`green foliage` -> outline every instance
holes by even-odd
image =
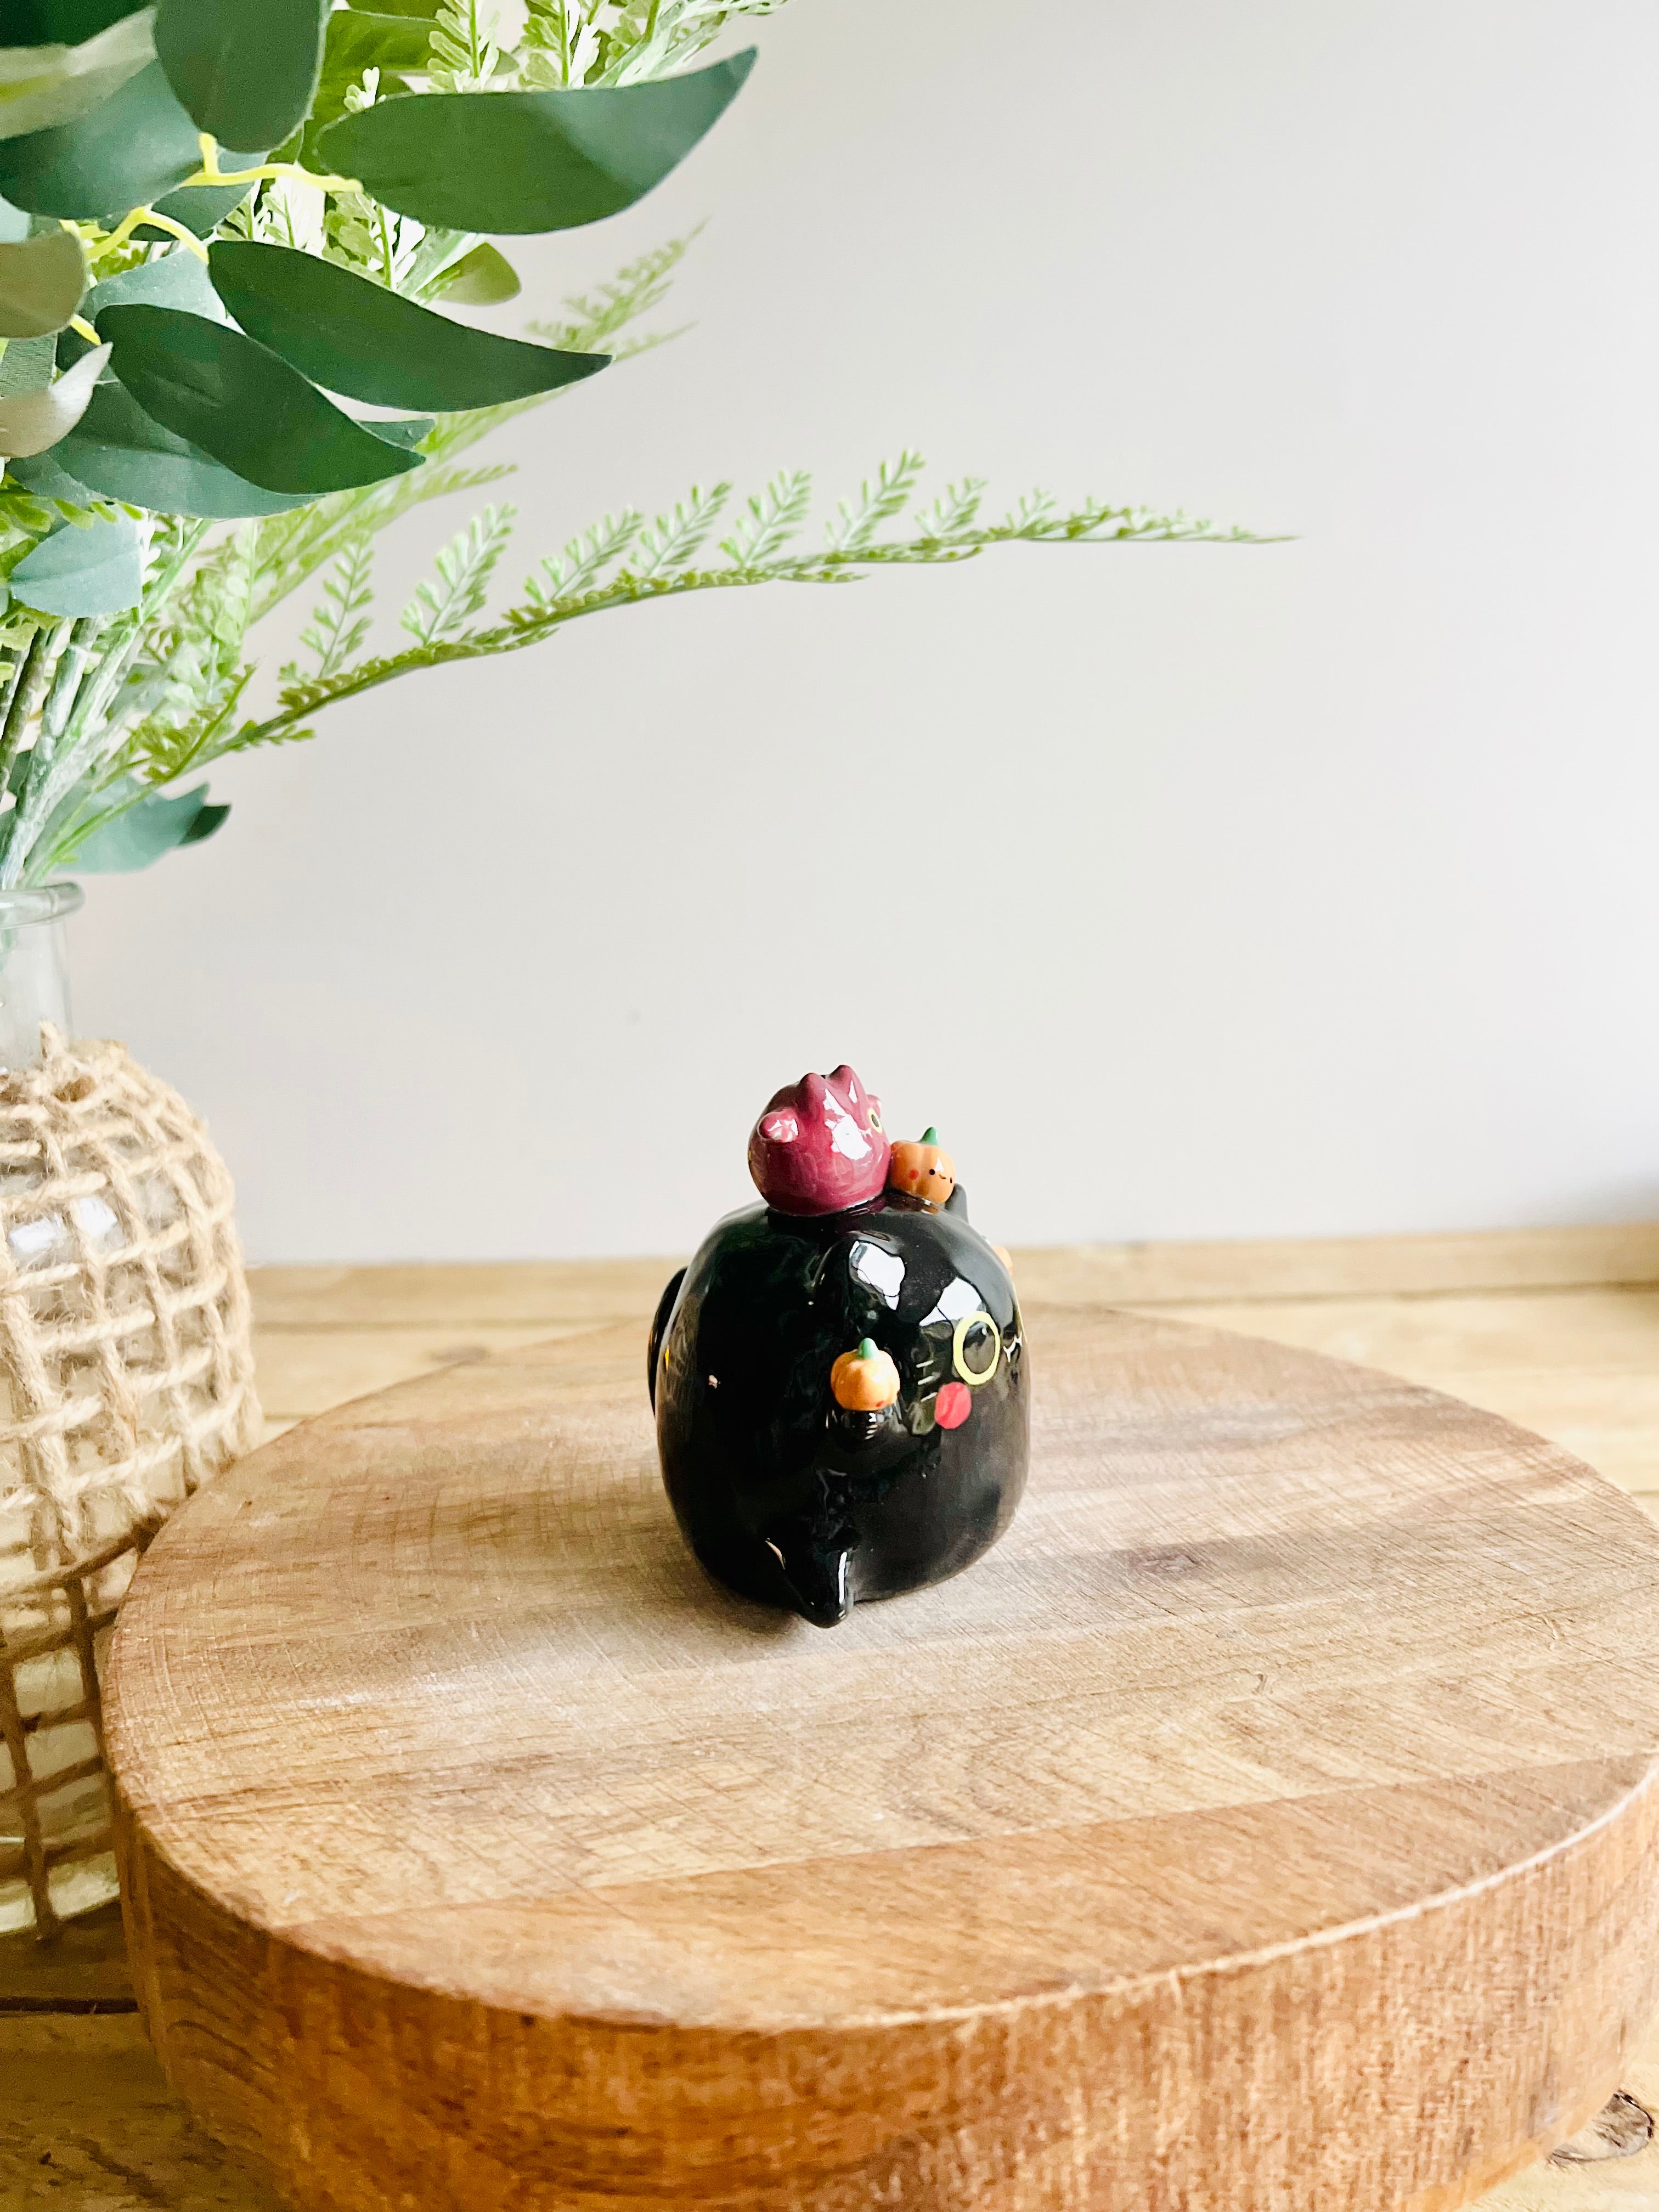
[[[609,365],[606,356],[569,354],[461,325],[356,273],[283,246],[221,240],[210,253],[213,284],[243,331],[323,386],[371,404],[463,410],[530,397],[579,380]]]
[[[441,0],[436,9],[429,34],[427,76],[434,90],[449,93],[464,93],[486,89],[501,60],[500,49],[488,33],[485,18],[489,11],[480,8],[477,0]]]
[[[872,544],[881,526],[901,513],[908,503],[924,465],[921,455],[907,450],[893,464],[882,463],[876,480],[861,483],[857,499],[838,502],[836,520],[829,526],[829,542],[831,550],[848,555],[857,553]]]
[[[374,556],[373,540],[363,538],[349,543],[324,578],[324,601],[313,610],[311,624],[301,632],[301,641],[317,658],[312,680],[325,681],[337,674],[362,646],[371,626],[366,611],[372,603],[371,575]],[[282,672],[285,684],[301,680],[297,664],[289,663]]]
[[[771,582],[844,583],[884,566],[965,561],[994,544],[1208,538],[1208,526],[1095,502],[1068,512],[1033,494],[996,524],[981,521],[982,482],[963,478],[916,511],[921,458],[907,451],[836,507],[814,543],[811,477],[786,470],[732,511],[729,483],[696,488],[652,521],[630,507],[572,538],[491,611],[515,511],[494,503],[453,534],[398,617],[403,641],[375,641],[372,566],[378,537],[430,501],[495,484],[508,469],[468,458],[480,439],[592,374],[672,335],[644,329],[690,240],[665,245],[514,338],[464,326],[447,310],[500,305],[519,292],[515,270],[483,234],[565,230],[630,207],[687,155],[742,87],[753,55],[689,67],[724,27],[782,0],[386,0],[331,9],[326,0],[160,0],[154,19],[119,0],[19,0],[0,59],[0,888],[46,880],[61,867],[136,868],[214,831],[226,814],[191,777],[225,755],[306,738],[328,707],[421,669],[519,651],[592,614],[668,597]],[[307,584],[314,593],[297,658],[260,705],[253,626]],[[365,422],[328,397],[414,412]]]
[[[745,503],[742,521],[720,546],[724,562],[700,567],[696,561],[731,488],[694,489],[647,528],[633,508],[604,519],[525,580],[521,598],[492,621],[473,628],[512,522],[511,508],[487,508],[438,557],[438,583],[422,586],[399,620],[415,645],[343,665],[341,655],[287,685],[273,714],[229,731],[199,760],[310,735],[310,721],[324,708],[425,667],[516,652],[589,615],[672,596],[774,582],[843,583],[881,567],[955,563],[1004,544],[1255,543],[1245,532],[1214,530],[1208,522],[1094,500],[1065,511],[1047,493],[1027,494],[997,523],[978,521],[982,484],[970,478],[948,487],[904,535],[882,535],[911,502],[923,462],[908,450],[838,505],[818,550],[796,547],[810,516],[811,484],[806,471],[784,471]],[[365,602],[356,596],[351,613],[361,626]],[[369,633],[361,627],[352,650],[358,649]]]
[[[76,528],[65,522],[44,538],[11,570],[9,580],[13,597],[38,612],[61,617],[109,615],[138,605],[142,593],[142,535],[136,520],[125,513]]]
[[[751,55],[676,77],[586,87],[568,70],[558,90],[528,89],[541,66],[521,0],[441,0],[428,21],[398,7],[337,10],[318,0],[158,0],[152,61],[143,10],[81,46],[42,43],[0,54],[0,340],[30,339],[65,328],[116,342],[107,386],[60,420],[38,407],[3,442],[12,458],[64,444],[35,476],[66,497],[78,491],[129,498],[153,511],[228,517],[325,495],[425,466],[409,438],[359,429],[324,393],[337,390],[374,404],[484,410],[580,379],[605,363],[455,325],[424,302],[490,303],[513,296],[518,279],[483,231],[566,228],[625,209],[665,174],[716,120],[746,77]],[[208,236],[252,342],[203,303],[198,240]],[[623,9],[605,34],[606,57],[618,61],[653,38],[657,6],[637,25]],[[219,153],[219,141],[279,150],[279,158]],[[66,442],[82,407],[93,410],[73,449]],[[28,214],[64,223],[30,237]]]
[[[77,428],[92,404],[98,378],[108,357],[107,347],[92,349],[52,384],[31,384],[21,392],[0,402],[0,452],[13,455],[15,474],[18,458],[48,453]]]
[[[459,631],[484,606],[489,582],[509,539],[516,511],[511,505],[486,507],[436,557],[436,583],[422,582],[399,618],[401,627],[424,646]]]
[[[515,270],[499,251],[485,240],[439,272],[428,290],[440,295],[447,304],[477,307],[500,305],[519,295],[523,286]]]
[[[319,137],[321,157],[364,182],[380,202],[422,222],[492,234],[554,231],[584,225],[623,211],[662,179],[717,121],[750,75],[753,51],[686,75],[623,88],[528,92],[465,91],[422,94],[377,103],[329,125]]]
[[[805,522],[811,506],[811,478],[806,471],[781,471],[770,481],[763,493],[748,499],[745,514],[731,537],[721,541],[721,549],[733,566],[744,568],[760,568],[776,557]]]
[[[266,148],[281,143],[304,122],[317,88],[329,0],[158,0],[155,29],[155,51],[173,91],[199,131],[233,145]]]
[[[73,34],[0,49],[0,137],[12,137],[70,123],[100,105],[150,59],[149,27],[140,14],[106,24],[73,28]],[[15,36],[17,8],[7,10],[6,29]]]
[[[173,250],[104,277],[93,287],[84,303],[85,318],[95,325],[106,308],[132,305],[162,307],[222,323],[228,319],[209,275],[208,263],[187,251]],[[66,348],[77,342],[66,339]]]
[[[64,826],[63,859],[81,872],[129,872],[149,866],[169,851],[207,839],[220,829],[231,811],[228,805],[209,804],[205,784],[170,799],[125,777],[80,817]]]
[[[272,492],[310,495],[374,482],[420,465],[420,457],[389,444],[341,411],[299,372],[277,356],[234,328],[172,309],[133,304],[105,310],[99,326],[114,344],[112,365],[121,384],[149,416],[251,483]]]
[[[35,213],[91,220],[154,202],[196,172],[201,160],[198,131],[189,115],[174,97],[160,62],[151,62],[95,108],[70,123],[0,142],[0,193],[14,205]]]
[[[79,306],[87,283],[84,256],[77,237],[60,229],[18,243],[0,245],[0,338],[37,338],[63,328]]]
[[[11,475],[43,492],[54,488],[37,470],[57,465],[84,489],[82,495],[125,501],[155,514],[221,520],[275,513],[303,501],[307,494],[273,492],[254,485],[146,412],[126,386],[111,381],[91,387],[78,422],[35,462],[12,462]],[[89,366],[94,375],[103,364],[102,354],[91,354],[40,398],[54,401]],[[0,422],[0,448],[8,442]],[[13,445],[14,453],[32,449]]]

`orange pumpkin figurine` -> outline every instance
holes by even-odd
[[[896,1401],[901,1382],[894,1360],[869,1338],[864,1338],[855,1350],[841,1354],[831,1365],[831,1392],[837,1404],[845,1410],[866,1413],[881,1412]]]
[[[937,1129],[930,1126],[919,1141],[903,1140],[892,1144],[888,1188],[933,1209],[944,1207],[957,1187],[953,1158],[939,1145]]]

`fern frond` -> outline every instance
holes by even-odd
[[[471,469],[438,466],[429,465],[377,484],[331,495],[307,507],[268,518],[259,524],[252,622],[257,622],[309,576],[334,559],[355,539],[379,532],[414,508],[432,500],[490,485],[515,472],[513,464],[496,464]]]
[[[830,551],[845,555],[854,554],[872,544],[883,524],[896,518],[905,507],[925,464],[921,454],[906,448],[893,463],[883,462],[873,482],[866,479],[856,499],[838,502],[837,520],[828,526],[827,540]]]
[[[1054,496],[1040,489],[1022,495],[1017,507],[1006,517],[1005,526],[1013,535],[1029,536],[1044,526],[1054,507]]]
[[[524,587],[529,605],[543,609],[556,599],[579,594],[592,587],[601,574],[617,562],[638,534],[643,520],[638,511],[628,509],[620,516],[608,516],[585,534],[569,540],[560,556],[545,556],[540,563],[541,577],[526,577]]]
[[[399,618],[400,626],[424,646],[452,635],[483,608],[490,577],[507,544],[516,512],[511,505],[487,507],[471,520],[436,558],[436,584],[422,582]]]
[[[727,22],[744,16],[769,15],[784,4],[784,0],[628,0],[620,11],[620,21],[602,44],[599,68],[586,81],[598,84],[630,83],[669,74],[681,68],[714,40]]]
[[[616,534],[638,528],[632,510],[571,542],[562,561],[544,563],[546,581],[526,586],[527,597],[492,625],[457,634],[432,628],[409,649],[343,670],[329,680],[291,685],[266,720],[245,724],[218,749],[240,750],[295,738],[301,721],[333,703],[425,667],[514,653],[551,636],[574,620],[621,607],[694,592],[777,582],[820,585],[848,582],[883,566],[955,564],[1006,543],[1270,542],[1238,530],[1218,531],[1204,521],[1092,500],[1061,513],[1044,494],[1028,495],[1000,524],[984,526],[973,520],[981,487],[972,478],[949,489],[923,519],[924,533],[904,538],[873,540],[865,522],[869,509],[902,493],[901,506],[914,484],[914,456],[908,455],[842,507],[843,536],[849,507],[861,543],[802,554],[775,553],[761,562],[749,554],[718,568],[693,568],[684,546],[699,544],[727,487],[692,494],[653,527],[657,566],[622,568],[604,583],[597,580],[615,555]],[[780,506],[793,504],[794,478],[780,477],[749,506],[750,524],[775,495]]]
[[[259,522],[252,621],[258,621],[320,568],[335,559],[351,539],[379,533],[419,505],[456,491],[480,488],[513,472],[511,463],[465,470],[456,465],[459,455],[506,422],[559,395],[557,391],[488,408],[441,415],[422,444],[426,465],[374,485],[344,490]],[[618,361],[630,350],[612,343],[617,331],[661,301],[670,277],[696,235],[695,230],[626,264],[607,284],[565,301],[567,319],[556,324],[532,324],[531,331],[550,344],[571,351],[607,350]]]
[[[708,536],[732,488],[729,482],[722,481],[707,492],[694,484],[684,501],[677,502],[670,514],[658,517],[651,527],[641,533],[638,541],[640,559],[630,573],[643,581],[688,566]]]
[[[785,471],[775,476],[762,495],[750,496],[744,515],[732,536],[721,541],[720,549],[733,563],[741,567],[760,567],[773,560],[805,523],[810,508],[812,479],[808,471]]]
[[[986,486],[984,479],[968,477],[947,487],[924,516],[920,518],[922,536],[928,538],[946,539],[970,528],[975,521]]]
[[[348,544],[334,562],[323,584],[324,601],[313,609],[311,625],[301,632],[301,641],[317,658],[316,678],[330,678],[358,651],[368,634],[370,622],[364,611],[372,603],[373,544],[368,538],[359,538]],[[282,672],[286,679],[295,672],[292,664]]]
[[[667,295],[672,276],[702,228],[701,224],[683,237],[671,240],[620,268],[615,277],[588,293],[568,297],[562,303],[566,313],[557,321],[533,321],[526,325],[532,335],[559,349],[581,351],[608,349],[605,343],[628,325],[661,303]]]
[[[593,0],[591,8],[581,0],[530,0],[526,31],[519,52],[520,71],[525,85],[534,89],[562,88],[583,85],[604,47],[603,35],[592,19],[599,13],[603,0]]]
[[[499,50],[486,33],[481,22],[478,0],[439,0],[428,41],[428,78],[434,89],[450,93],[475,92],[484,88],[495,70]]]
[[[121,750],[121,765],[137,770],[149,786],[160,786],[187,773],[202,756],[216,757],[219,741],[255,672],[253,665],[245,664],[228,679],[222,694],[180,726],[141,727]]]

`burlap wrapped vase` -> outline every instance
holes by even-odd
[[[0,1073],[0,1932],[33,1926],[41,1933],[116,1894],[98,1683],[103,1649],[116,1610],[149,1538],[176,1504],[257,1440],[260,1416],[253,1384],[250,1308],[228,1172],[185,1103],[113,1042],[72,1042],[44,1024],[39,1066]]]

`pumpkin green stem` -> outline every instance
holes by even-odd
[[[862,1359],[867,1360],[874,1358],[877,1355],[878,1348],[873,1340],[867,1337],[861,1340],[859,1348],[859,1357]]]
[[[939,1142],[937,1128],[930,1125],[923,1133],[921,1142],[926,1145],[936,1145]]]

